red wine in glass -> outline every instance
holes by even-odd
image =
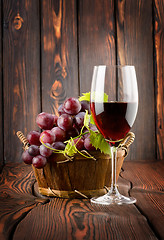
[[[106,139],[110,140],[110,144],[113,145],[118,146],[121,139],[123,139],[132,127],[134,120],[134,116],[136,115],[137,111],[137,103],[135,102],[102,102],[104,103],[98,102],[92,102],[91,105],[91,110],[93,118],[99,130]]]

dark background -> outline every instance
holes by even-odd
[[[80,93],[90,91],[93,66],[97,64],[135,64],[139,89],[139,108],[137,118],[132,131],[137,135],[128,157],[129,160],[151,160],[164,158],[164,121],[163,117],[164,107],[163,103],[164,99],[163,73],[164,65],[164,0],[158,0],[62,0],[0,0],[0,86],[0,124],[1,128],[0,135],[0,165],[9,162],[20,162],[22,147],[15,134],[20,129],[25,135],[31,130],[37,130],[35,119],[38,113],[42,111],[56,113],[59,104],[63,102],[66,97],[73,96],[78,97]]]

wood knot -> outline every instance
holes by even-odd
[[[64,100],[66,95],[65,93],[65,89],[64,89],[62,81],[58,79],[56,79],[53,84],[50,91],[50,97],[56,100],[59,100],[60,98],[60,102],[63,98]]]
[[[21,18],[19,13],[18,12],[14,19],[13,24],[14,22],[14,27],[17,31],[18,30],[22,27],[22,23],[24,22],[22,18],[22,16]]]

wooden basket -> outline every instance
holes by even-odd
[[[95,196],[99,196],[105,194],[110,186],[111,182],[111,160],[108,155],[104,154],[99,151],[93,151],[89,153],[96,159],[90,158],[86,158],[79,154],[75,154],[74,159],[68,159],[62,154],[54,153],[50,158],[47,164],[43,169],[36,169],[34,166],[33,169],[38,185],[39,193],[43,195],[50,196],[65,198],[89,198]],[[129,133],[124,139],[121,145],[121,148],[118,149],[117,160],[116,178],[118,178],[125,157],[126,157],[130,144],[134,141],[134,137],[135,137],[133,133]],[[26,150],[29,146],[27,140],[20,131],[17,134],[20,139],[23,143]]]

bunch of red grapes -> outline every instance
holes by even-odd
[[[89,113],[90,111],[89,103],[85,101],[80,102],[78,99],[72,97],[67,99],[66,99],[64,103],[59,106],[58,111],[58,115],[59,116],[44,112],[37,115],[36,121],[37,125],[43,130],[41,133],[37,131],[30,131],[27,136],[27,139],[30,145],[28,150],[24,151],[22,155],[22,160],[27,164],[33,164],[34,167],[39,168],[43,168],[46,164],[50,157],[54,153],[52,149],[57,150],[64,150],[66,145],[65,141],[71,138],[76,138],[73,140],[76,145],[76,147],[79,151],[83,150],[95,150],[95,149],[90,142],[89,134],[87,129],[84,129],[84,133],[87,132],[82,137],[78,137],[82,128],[84,124],[84,118],[86,109]],[[97,130],[94,125],[89,127],[93,130]],[[44,144],[43,146],[42,141]]]

